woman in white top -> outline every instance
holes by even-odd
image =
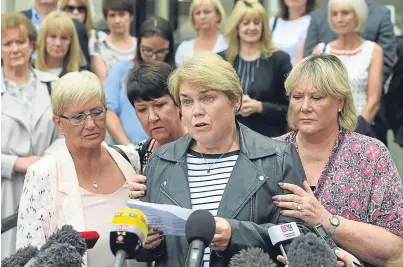
[[[327,44],[321,43],[315,47],[314,52],[325,52],[333,54],[339,57],[346,66],[348,71],[350,81],[355,105],[359,118],[357,132],[366,135],[372,135],[370,127],[379,108],[382,89],[383,52],[381,47],[374,42],[363,39],[359,34],[365,27],[368,15],[368,9],[365,0],[330,0],[328,4],[328,18],[329,24],[333,31],[338,34],[338,39]]]
[[[192,57],[197,52],[201,50],[209,50],[217,53],[227,49],[227,43],[223,35],[218,32],[225,19],[225,12],[220,0],[194,0],[191,5],[189,11],[189,19],[194,29],[198,33],[198,37],[187,41],[183,41],[179,46],[176,52],[175,58],[175,62],[177,66],[181,65],[186,59]]]
[[[81,50],[76,31],[75,26],[71,18],[67,13],[60,11],[54,11],[47,16],[40,30],[38,39],[36,44],[37,46],[37,57],[35,61],[35,68],[42,71],[51,73],[59,77],[61,77],[69,72],[76,71],[86,66],[86,60]]]
[[[91,64],[91,69],[98,77],[103,84],[106,79],[108,71],[116,64],[123,60],[134,60],[136,49],[136,38],[130,35],[130,25],[133,19],[133,1],[129,0],[103,0],[103,14],[110,31],[109,35],[105,37],[97,38],[93,46],[90,46]]]
[[[92,72],[85,71],[81,72],[71,72],[60,78],[53,91],[51,97],[53,116],[53,121],[58,129],[65,137],[65,143],[58,150],[35,163],[28,169],[25,180],[19,208],[17,232],[17,249],[30,245],[41,247],[55,230],[66,224],[71,225],[78,231],[96,231],[100,234],[100,238],[94,247],[83,258],[85,266],[91,267],[108,266],[112,265],[114,258],[109,246],[109,234],[112,225],[111,221],[116,211],[126,206],[128,195],[128,184],[140,170],[139,158],[134,146],[122,147],[128,160],[115,150],[103,142],[106,131],[106,104],[103,86],[97,77]],[[147,266],[133,260],[128,260],[126,265],[132,267]]]
[[[291,61],[293,65],[303,58],[303,46],[307,33],[311,18],[308,14],[314,9],[316,5],[315,0],[280,0],[280,12],[279,16],[271,17],[269,23],[272,30],[272,44],[290,55]]]

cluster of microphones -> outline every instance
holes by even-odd
[[[92,249],[100,237],[96,231],[78,232],[68,225],[64,225],[48,238],[41,248],[34,247],[30,245],[20,249],[13,255],[1,261],[1,266],[8,267],[57,267],[81,267],[83,263],[83,257],[88,249]],[[271,227],[268,230],[272,245],[278,247],[286,260],[289,267],[337,267],[337,258],[333,250],[325,241],[313,233],[301,234],[297,223],[290,223]],[[148,233],[147,217],[139,210],[125,208],[118,211],[113,218],[110,236],[110,245],[111,251],[115,256],[114,267],[124,266],[126,260],[135,258],[143,246]],[[214,218],[209,211],[202,210],[196,210],[189,217],[185,226],[185,232],[189,245],[189,249],[185,267],[203,267],[203,257],[205,248],[211,243],[216,229]],[[233,256],[230,262],[229,267],[272,267],[281,266],[268,253],[259,248],[248,248]]]

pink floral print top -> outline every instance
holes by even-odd
[[[319,179],[314,193],[317,198],[330,213],[341,216],[347,219],[376,225],[382,227],[399,236],[403,236],[403,193],[402,180],[388,150],[385,145],[376,139],[353,132],[344,130],[340,130],[338,137],[335,142],[329,159]],[[292,132],[276,138],[295,145],[298,152],[298,147],[296,143],[296,132]]]

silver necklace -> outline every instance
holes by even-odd
[[[89,174],[87,172],[80,162],[81,160],[77,157],[75,157],[79,160],[77,161],[80,166],[88,177],[92,182],[92,185],[94,189],[98,189],[99,188],[99,184],[95,181],[97,180],[93,180]],[[98,166],[97,177],[99,176],[100,168],[100,163]]]
[[[204,161],[207,165],[208,169],[207,168],[207,173],[210,173],[211,167],[215,165],[223,156],[229,152],[233,144],[236,139],[237,133],[235,132],[233,141],[232,142],[227,152],[224,153],[210,165],[206,160],[201,152],[197,152],[202,156],[202,157]],[[199,150],[200,151],[200,149],[198,145],[197,146]]]

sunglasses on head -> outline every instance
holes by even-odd
[[[64,11],[68,12],[72,12],[71,13],[75,11],[76,10],[80,13],[86,13],[87,11],[87,7],[83,5],[79,6],[67,5],[64,7]]]

